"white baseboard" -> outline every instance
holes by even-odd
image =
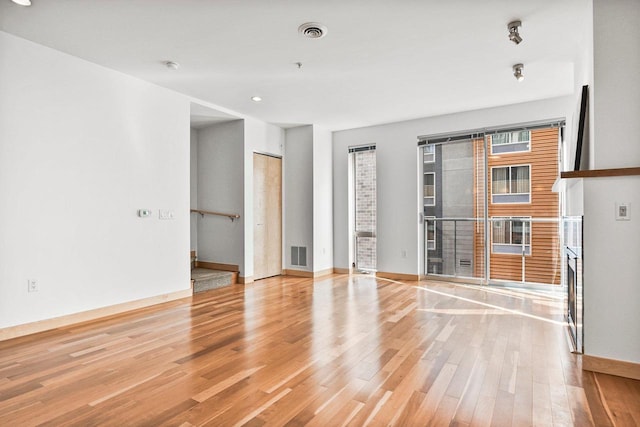
[[[0,329],[0,341],[1,341],[46,331],[74,324],[122,313],[133,310],[184,298],[192,297],[192,288],[179,291],[146,298],[81,312],[19,325],[9,327]]]

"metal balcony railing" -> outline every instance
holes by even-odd
[[[564,249],[569,238],[577,233],[570,232],[573,222],[567,219],[508,216],[489,218],[425,218],[424,237],[424,271],[429,275],[468,278],[476,279],[484,283],[501,282],[560,285],[563,281],[563,272],[565,268],[563,264]]]

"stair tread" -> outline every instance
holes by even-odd
[[[203,268],[199,267],[191,270],[191,278],[196,281],[222,277],[232,277],[233,273],[228,271],[215,270]]]

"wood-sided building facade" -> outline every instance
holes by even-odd
[[[561,284],[561,275],[559,229],[559,195],[551,190],[559,172],[559,127],[546,128],[495,134],[488,136],[488,151],[486,172],[484,166],[484,143],[482,139],[474,141],[474,186],[475,190],[474,217],[479,218],[484,216],[484,212],[478,211],[484,207],[484,186],[486,182],[488,192],[489,246],[489,278],[508,281],[551,284]],[[485,236],[483,224],[477,224],[474,238],[475,276],[484,277],[484,266]]]

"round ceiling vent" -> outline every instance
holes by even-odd
[[[327,27],[319,23],[313,22],[308,22],[300,25],[298,29],[299,33],[306,37],[314,39],[318,39],[324,37],[327,32]]]

